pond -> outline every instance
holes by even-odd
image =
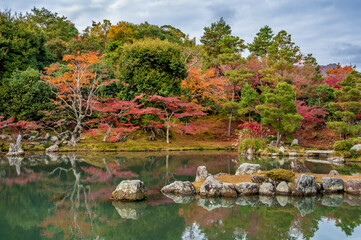
[[[183,197],[174,195],[165,196],[159,192],[161,187],[176,180],[194,180],[197,166],[205,165],[210,173],[224,172],[233,174],[242,161],[259,163],[263,169],[282,168],[288,169],[297,161],[283,158],[269,159],[260,158],[246,159],[235,153],[227,152],[171,152],[167,153],[101,153],[46,155],[29,155],[24,158],[0,158],[0,239],[221,239],[361,239],[361,197],[349,195],[321,195],[305,198],[296,198],[284,196],[270,197],[255,196],[230,199],[226,198],[203,198],[196,196]],[[148,187],[148,199],[142,202],[132,203],[112,203],[109,199],[111,193],[122,179],[140,178]],[[327,173],[333,168],[344,174],[361,174],[361,165],[356,163],[333,165],[307,161],[296,162],[314,173]]]

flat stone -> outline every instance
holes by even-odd
[[[351,194],[356,194],[360,195],[361,193],[361,180],[348,180],[350,181],[346,181],[345,188],[345,192]]]
[[[161,190],[162,193],[174,193],[178,194],[191,195],[196,193],[196,189],[191,182],[187,181],[183,182],[184,181],[176,181],[164,187]]]
[[[352,146],[350,150],[354,150],[357,151],[361,150],[361,144],[357,144],[353,146],[353,148]]]
[[[236,189],[239,195],[255,195],[259,193],[259,186],[255,183],[247,182],[243,182],[241,183],[237,183],[235,186]]]
[[[264,183],[260,186],[259,190],[259,194],[262,195],[274,195],[275,193],[275,189],[273,184],[269,183]]]
[[[116,200],[125,201],[137,201],[142,200],[146,198],[146,189],[145,185],[142,181],[138,180],[123,180],[112,193],[112,197]]]
[[[340,192],[344,190],[344,182],[342,179],[333,177],[322,177],[322,183],[323,191],[326,193],[331,193]]]
[[[254,164],[244,163],[240,165],[236,171],[235,175],[249,175],[254,173],[262,171],[261,170],[261,168],[259,164]]]

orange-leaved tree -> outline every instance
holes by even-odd
[[[96,95],[100,87],[109,85],[115,80],[109,80],[106,69],[97,69],[97,66],[102,57],[97,55],[94,51],[87,53],[82,53],[78,55],[66,55],[63,57],[63,61],[68,63],[68,69],[64,72],[61,71],[60,66],[55,64],[45,68],[45,75],[42,76],[42,79],[51,86],[56,96],[54,103],[57,107],[57,110],[63,112],[65,116],[73,121],[73,127],[70,131],[70,140],[68,144],[74,147],[79,140],[85,123],[85,118],[89,117],[92,113],[93,107],[97,100]]]

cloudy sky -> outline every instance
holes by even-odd
[[[67,17],[73,22],[81,32],[86,26],[91,25],[92,20],[97,21],[108,19],[114,24],[120,21],[126,21],[138,24],[146,21],[159,26],[169,24],[180,29],[191,37],[196,37],[198,43],[205,26],[210,26],[211,22],[216,22],[222,16],[232,28],[233,34],[242,38],[247,42],[251,42],[259,29],[265,25],[270,26],[276,34],[279,30],[285,30],[292,35],[293,41],[299,46],[304,54],[311,53],[315,56],[319,63],[323,65],[330,63],[353,64],[357,65],[357,69],[361,70],[361,0],[355,0],[226,0],[104,0],[0,0],[0,10],[10,9],[14,12],[20,12],[24,13],[34,7],[40,8],[44,7]]]

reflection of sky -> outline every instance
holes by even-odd
[[[192,226],[187,227],[184,232],[182,238],[182,240],[206,240],[207,238],[203,232],[201,230],[198,224],[194,222],[192,225]]]
[[[348,236],[344,233],[340,227],[335,226],[335,223],[336,224],[334,220],[327,220],[327,218],[323,217],[318,223],[318,231],[317,231],[312,239],[319,240],[331,240],[336,239],[334,240],[349,239],[361,240],[361,226],[356,227],[352,233],[352,236]]]

